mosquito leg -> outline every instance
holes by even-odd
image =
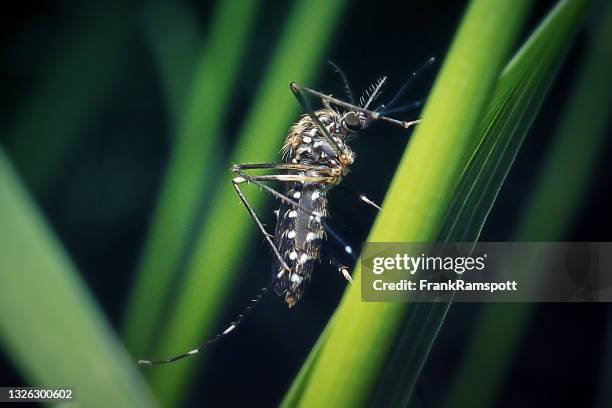
[[[363,193],[357,192],[354,191],[345,186],[341,185],[340,184],[339,189],[347,192],[355,196],[361,201],[375,208],[379,211],[382,211],[382,209],[380,205],[379,205]]]
[[[354,262],[358,261],[352,247],[338,234],[327,224],[324,225],[327,231],[332,237],[335,241],[337,241],[344,251],[351,259]]]
[[[239,164],[233,165],[231,171],[237,173],[246,170],[257,170],[257,169],[278,171],[283,170],[310,171],[315,171],[319,173],[330,174],[331,172],[330,168],[326,166],[320,165],[293,163],[248,163],[246,164]]]
[[[309,182],[324,182],[328,181],[328,177],[315,177],[287,174],[260,176],[253,176],[241,171],[234,171],[240,176],[233,179],[241,183],[246,182],[250,182],[258,186],[278,199],[285,202],[310,214],[317,216],[312,211],[303,207],[296,201],[287,197],[276,190],[262,183],[268,181],[291,182],[298,182],[302,181]]]
[[[302,91],[302,88],[294,82],[290,83],[290,88],[296,98],[304,110],[309,116],[313,121],[319,129],[323,136],[326,140],[334,149],[338,156],[341,156],[342,152],[337,143],[334,141],[327,128],[323,125],[305,97]]]
[[[360,200],[373,207],[380,211],[383,209],[380,206],[370,199],[364,194],[360,194],[359,197]]]
[[[243,309],[242,313],[237,316],[236,320],[232,321],[228,327],[197,347],[182,354],[169,358],[157,360],[152,360],[144,359],[138,360],[138,365],[154,365],[171,363],[197,354],[201,352],[211,345],[233,332],[252,311],[261,299],[270,291],[270,287],[265,287],[260,289],[256,297],[252,299],[247,306]]]
[[[326,176],[309,176],[294,174],[265,175],[257,176],[248,176],[241,172],[239,172],[240,175],[248,177],[250,182],[256,182],[254,181],[264,182],[268,181],[291,182],[297,182],[320,183],[328,183],[333,182],[334,178]]]
[[[232,181],[233,186],[241,201],[262,233],[268,243],[269,244],[283,269],[277,276],[279,279],[285,272],[289,273],[290,269],[284,260],[278,249],[273,241],[272,236],[268,233],[263,225],[259,219],[256,213],[249,203],[239,186],[239,184],[244,182],[247,180],[243,177],[239,176],[240,177],[235,177]]]
[[[337,258],[330,254],[325,254],[325,257],[329,260],[330,264],[337,268],[338,271],[344,278],[349,284],[352,284],[353,282],[349,269],[349,267],[340,262]]]

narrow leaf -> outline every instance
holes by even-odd
[[[136,368],[95,303],[71,262],[26,191],[4,152],[0,149],[0,248],[0,339],[7,356],[32,386],[74,388],[75,398],[83,407],[150,407],[156,405]]]

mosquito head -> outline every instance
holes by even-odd
[[[369,122],[368,118],[362,112],[352,111],[348,111],[343,115],[342,120],[342,125],[346,128],[348,132],[354,133],[366,128],[368,126]]]

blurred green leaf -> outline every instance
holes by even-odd
[[[186,275],[181,282],[178,298],[162,330],[155,356],[171,356],[192,348],[209,336],[223,304],[226,300],[232,283],[236,277],[236,272],[244,260],[240,255],[244,253],[255,229],[251,220],[239,201],[231,185],[229,172],[217,190],[210,190],[209,196],[213,200],[208,217],[197,238],[194,252],[188,263]],[[233,163],[275,161],[278,156],[278,150],[289,125],[300,108],[287,86],[291,82],[312,83],[321,64],[321,60],[332,38],[333,29],[341,15],[345,1],[297,0],[294,5],[279,36],[279,41],[262,84],[257,93],[227,168]],[[150,370],[152,382],[165,404],[174,405],[184,394],[184,390],[195,365],[201,362],[201,358],[162,367],[155,367]],[[267,197],[248,191],[250,203],[259,211]],[[312,20],[316,10],[316,30],[312,30]],[[262,282],[268,278],[267,270],[261,272]]]
[[[71,262],[26,191],[4,152],[0,149],[0,250],[0,340],[8,357],[32,386],[59,387],[74,387],[76,400],[84,407],[150,407],[156,405],[141,376],[95,303]]]
[[[230,107],[230,98],[255,17],[258,0],[240,1],[219,1],[212,20],[212,26],[205,40],[196,72],[190,87],[190,91],[178,129],[173,150],[160,193],[149,234],[143,250],[132,294],[129,299],[124,326],[124,333],[129,349],[138,356],[150,352],[156,326],[178,270],[181,258],[185,256],[190,236],[198,222],[197,214],[204,198],[211,200],[209,193],[222,155],[223,122]]]
[[[425,109],[422,122],[417,130],[399,167],[385,201],[384,209],[377,219],[368,241],[391,242],[426,242],[436,240],[440,235],[448,209],[469,157],[481,136],[477,131],[479,122],[507,56],[521,27],[529,5],[528,1],[501,1],[495,2],[476,0],[469,7]],[[360,299],[360,266],[354,273],[356,283],[349,289],[325,332],[326,340],[316,351],[316,355],[306,367],[308,374],[301,373],[289,393],[289,398],[284,401],[284,406],[363,406],[369,401],[393,342],[407,311],[415,306],[395,303],[363,303]],[[411,327],[428,326],[418,335],[415,357],[405,362],[413,383],[423,363],[447,308],[447,304],[435,304],[427,313],[427,320],[422,319]]]

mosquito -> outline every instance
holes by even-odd
[[[274,255],[272,279],[270,285],[261,289],[258,294],[238,317],[226,329],[191,351],[164,360],[139,360],[139,364],[146,365],[170,363],[196,354],[235,330],[262,297],[272,289],[291,308],[301,299],[316,263],[320,262],[322,257],[321,247],[328,234],[344,248],[345,252],[354,258],[352,248],[341,239],[326,223],[328,216],[328,192],[334,187],[339,185],[355,160],[355,155],[348,143],[351,138],[375,121],[385,122],[407,129],[417,124],[420,120],[406,121],[394,119],[386,115],[409,109],[420,102],[396,108],[392,108],[414,78],[425,68],[436,60],[430,57],[409,79],[387,105],[382,104],[374,109],[370,108],[379,95],[388,77],[383,76],[368,88],[356,104],[345,74],[334,63],[329,62],[341,77],[348,97],[348,102],[292,82],[289,87],[305,112],[290,129],[281,150],[282,162],[270,163],[236,164],[230,169],[233,174],[232,185],[241,202],[260,231]],[[280,201],[280,206],[276,212],[277,219],[274,235],[269,233],[240,187],[248,183],[256,185]],[[348,282],[352,282],[348,267],[341,263],[334,256],[329,256],[329,262],[335,266]],[[319,99],[324,109],[313,110],[307,97]],[[361,201],[379,210],[380,206],[363,194],[358,194]],[[279,182],[282,186],[281,191],[269,186],[267,182]],[[268,174],[255,175],[254,171],[264,171]]]

